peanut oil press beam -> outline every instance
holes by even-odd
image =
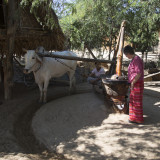
[[[117,61],[116,70],[116,74],[119,76],[121,76],[121,72],[122,64],[123,53],[124,39],[124,30],[126,23],[126,21],[123,21],[121,27],[120,39],[118,51],[117,56]]]
[[[114,54],[112,60],[114,62],[118,61],[117,60],[117,52],[120,56],[120,48],[122,50],[124,42],[123,43],[124,35],[124,28],[126,23],[125,19],[121,24],[120,30],[119,33],[117,40],[117,42],[116,46],[114,50]],[[117,69],[116,63],[112,63],[109,70],[109,74],[107,75],[112,75],[116,73],[116,67]],[[123,61],[121,60],[123,59],[119,58],[120,61]]]

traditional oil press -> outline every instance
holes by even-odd
[[[122,64],[123,51],[124,39],[124,29],[126,22],[127,21],[123,21],[121,25],[117,44],[112,61],[116,61],[117,58],[117,64],[112,64],[110,67],[109,73],[106,78],[102,78],[102,82],[104,86],[106,92],[106,96],[107,100],[116,112],[125,113],[129,112],[128,111],[127,94],[129,86],[129,84],[126,77],[122,77],[122,70],[121,72]],[[113,77],[115,78],[112,78]]]

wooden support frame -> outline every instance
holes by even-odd
[[[8,100],[12,98],[12,87],[13,81],[13,56],[15,44],[15,40],[16,26],[16,19],[15,21],[16,13],[16,8],[15,4],[16,4],[15,0],[11,0],[13,1],[8,1],[8,13],[7,34],[7,38],[8,50],[6,55],[4,73],[4,87],[5,99]]]

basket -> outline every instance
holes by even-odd
[[[106,90],[106,92],[109,96],[113,97],[118,96],[125,96],[127,94],[130,83],[129,84],[127,80],[118,80],[106,79],[102,79],[102,82]]]

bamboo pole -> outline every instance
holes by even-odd
[[[79,57],[67,56],[57,55],[53,53],[55,52],[51,53],[53,52],[49,52],[45,51],[45,53],[42,53],[38,52],[37,54],[42,57],[48,57],[57,58],[71,60],[81,61],[92,62],[108,63],[116,63],[114,61],[99,59],[95,59],[83,58]]]

